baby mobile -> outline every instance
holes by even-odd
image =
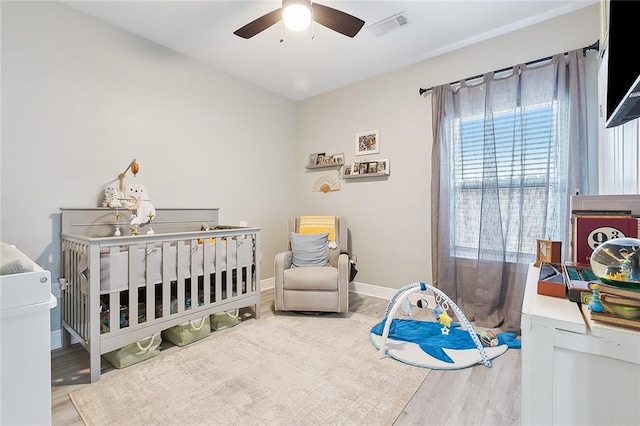
[[[134,158],[126,169],[118,175],[119,186],[117,187],[113,183],[106,186],[104,190],[104,196],[103,207],[107,207],[115,209],[116,228],[114,234],[116,236],[121,236],[120,223],[120,209],[132,210],[132,214],[129,229],[132,235],[139,235],[139,228],[149,224],[148,236],[155,233],[150,225],[151,221],[155,218],[156,212],[155,208],[151,202],[150,197],[146,189],[142,184],[136,183],[131,183],[125,186],[125,181],[126,174],[130,169],[135,178],[139,170],[139,165]]]

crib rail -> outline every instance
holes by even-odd
[[[91,381],[98,380],[100,375],[100,355],[145,338],[152,334],[176,325],[208,315],[255,304],[254,316],[259,316],[260,278],[260,228],[234,228],[227,229],[131,236],[90,238],[61,232],[62,266],[65,283],[62,295],[62,323],[65,330],[78,338],[80,342],[91,354]]]

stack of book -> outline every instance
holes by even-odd
[[[592,301],[593,293],[592,285],[596,282],[599,286],[600,300],[605,310],[600,313],[589,311],[592,320],[629,328],[640,330],[640,288],[636,289],[619,287],[604,283],[595,275],[589,267],[571,262],[566,262],[562,266],[569,300],[587,305]]]
[[[591,311],[590,315],[592,320],[629,328],[640,330],[640,289],[623,288],[599,282],[600,290],[600,300],[606,312],[599,313]]]

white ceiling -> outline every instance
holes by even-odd
[[[358,1],[326,0],[317,2],[354,15],[365,21],[363,29],[352,39],[317,24],[313,25],[314,39],[310,32],[292,33],[277,24],[250,39],[243,39],[233,34],[236,29],[282,5],[280,0],[236,1],[203,0],[189,1],[106,0],[92,1],[62,1],[68,5],[107,22],[223,70],[293,100],[301,100],[397,69],[499,35],[594,4],[599,0],[484,0]],[[409,24],[377,38],[366,28],[370,25],[403,11],[407,14]],[[280,42],[282,30],[285,41]]]

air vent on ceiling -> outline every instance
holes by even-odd
[[[407,14],[404,11],[387,18],[386,18],[371,25],[367,27],[375,36],[380,36],[388,33],[408,24]]]

